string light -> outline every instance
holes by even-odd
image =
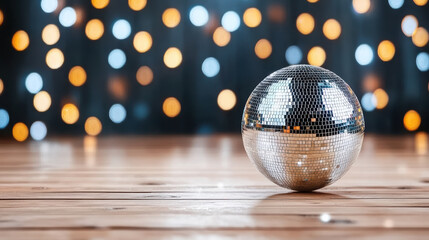
[[[151,69],[147,66],[141,66],[138,70],[136,74],[136,78],[139,83],[144,86],[146,86],[150,84],[152,82],[153,78],[153,73]]]
[[[390,41],[389,40],[385,40],[379,43],[381,44],[378,45],[378,49],[377,51],[379,58],[383,61],[389,61],[394,57],[395,53],[395,48],[394,44]]]
[[[171,118],[178,116],[181,110],[181,105],[179,101],[176,98],[172,97],[168,97],[168,98],[164,100],[162,108],[165,115]]]
[[[131,9],[135,11],[139,11],[143,9],[143,7],[144,9],[147,3],[147,0],[128,0],[128,4],[130,8]]]
[[[213,40],[217,46],[223,47],[227,45],[230,42],[231,36],[230,32],[226,31],[223,27],[217,27],[213,34]]]
[[[22,51],[26,49],[29,45],[30,42],[28,34],[24,31],[23,30],[19,30],[13,35],[12,40],[12,46],[18,51]]]
[[[61,50],[57,48],[52,48],[54,49],[49,50],[46,56],[46,63],[50,69],[57,69],[61,67],[63,65],[64,61],[64,56]]]
[[[91,0],[91,2],[94,8],[98,9],[102,9],[106,7],[107,7],[108,3],[109,5],[109,0]]]
[[[260,39],[256,44],[254,50],[256,55],[261,59],[265,59],[269,57],[271,55],[272,51],[272,46],[270,42],[266,39]]]
[[[326,59],[326,54],[323,48],[319,46],[314,46],[316,47],[311,48],[307,56],[308,63],[315,66],[322,66],[324,63]]]
[[[296,26],[299,32],[305,35],[307,35],[311,33],[314,29],[315,23],[314,18],[308,13],[303,13],[299,15],[296,21]]]
[[[33,101],[33,105],[35,109],[39,112],[45,112],[50,108],[51,104],[51,98],[48,92],[44,91],[40,91],[34,96]]]
[[[70,83],[74,86],[78,87],[83,85],[86,81],[87,75],[84,69],[80,66],[74,66],[69,72],[68,78],[69,78]]]
[[[141,53],[147,52],[152,46],[152,39],[151,35],[147,32],[145,31],[141,31],[136,34],[133,40],[133,45],[136,50]]]
[[[182,55],[179,49],[174,47],[171,47],[167,49],[164,55],[164,61],[165,65],[169,68],[175,68],[179,66],[181,64],[182,60]]]
[[[418,112],[414,110],[409,110],[404,116],[403,121],[404,127],[409,131],[414,131],[418,129],[421,123],[421,118]]]
[[[77,107],[73,104],[72,103],[68,103],[63,106],[61,113],[62,120],[67,124],[73,124],[77,122],[79,118],[79,111]]]
[[[52,45],[56,43],[57,43],[60,38],[60,32],[57,26],[53,24],[50,24],[46,26],[45,27],[42,31],[42,40],[48,45]]]
[[[224,89],[218,94],[217,101],[218,105],[222,110],[227,111],[233,109],[236,104],[236,96],[234,92],[232,90],[228,89]]]
[[[93,117],[89,117],[85,122],[85,123],[84,127],[87,134],[91,136],[96,136],[100,134],[102,130],[102,125],[100,120],[96,117],[92,116]]]
[[[12,130],[12,134],[15,139],[16,140],[20,142],[21,142],[25,141],[28,137],[29,131],[28,132],[28,127],[23,123],[21,122],[19,122],[14,125]]]
[[[173,28],[177,26],[180,22],[181,18],[180,13],[177,9],[173,8],[167,8],[162,15],[162,20],[165,26],[166,26],[169,28]]]
[[[104,26],[102,22],[98,19],[93,19],[87,22],[85,29],[85,33],[89,40],[97,40],[101,38],[104,33]]]
[[[353,0],[352,4],[355,11],[360,14],[367,13],[370,8],[371,4],[370,0]]]
[[[421,27],[419,27],[413,32],[412,37],[412,41],[416,47],[422,47],[426,46],[429,40],[429,36],[428,32],[425,28]]]
[[[260,11],[256,8],[249,8],[244,12],[243,17],[243,22],[249,27],[254,28],[260,25],[260,24],[262,20],[262,15]]]
[[[190,20],[193,25],[198,27],[203,26],[209,21],[209,15],[207,9],[202,6],[198,5],[193,7],[190,12],[189,15]]]
[[[339,22],[337,20],[333,19],[329,19],[324,23],[323,28],[323,32],[327,39],[333,40],[338,39],[341,33],[341,26]]]

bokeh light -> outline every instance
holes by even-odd
[[[29,132],[28,128],[24,123],[20,122],[19,122],[14,125],[12,130],[12,134],[15,139],[16,140],[20,142],[21,142],[25,141],[28,137]]]
[[[102,124],[100,120],[96,117],[93,116],[86,119],[84,127],[86,133],[91,136],[96,136],[100,134],[102,130]]]
[[[63,121],[67,124],[73,124],[77,122],[79,118],[79,111],[76,105],[75,105],[71,103],[68,103],[64,105],[61,111],[61,116]]]
[[[419,6],[423,6],[427,4],[428,0],[413,0],[416,5]]]
[[[229,12],[224,13],[221,19],[221,24],[224,29],[230,32],[233,32],[237,30],[240,26],[240,18],[238,14],[236,12],[232,11],[227,11]]]
[[[61,67],[63,65],[64,61],[64,56],[61,50],[57,48],[52,48],[54,49],[49,50],[47,54],[46,55],[46,63],[50,69],[57,69]]]
[[[286,18],[286,11],[283,5],[277,3],[269,6],[267,10],[268,14],[268,18],[271,22],[280,24],[284,22]]]
[[[388,2],[391,8],[394,9],[398,9],[402,7],[404,3],[404,0],[388,0]]]
[[[220,65],[217,59],[213,57],[209,57],[204,60],[202,64],[202,71],[205,76],[209,77],[213,77],[217,75],[219,73],[220,69]]]
[[[403,121],[404,127],[409,131],[414,131],[418,129],[421,123],[421,118],[418,112],[414,110],[409,110],[404,116]]]
[[[352,4],[355,11],[360,14],[367,13],[370,8],[371,4],[370,0],[353,0]]]
[[[144,31],[139,31],[135,36],[133,40],[133,45],[136,50],[141,53],[147,52],[152,46],[152,42],[153,42],[151,35],[148,32]]]
[[[48,110],[50,108],[51,104],[51,98],[48,92],[44,91],[40,91],[34,96],[33,101],[33,105],[35,109],[39,112],[44,112]]]
[[[228,89],[224,89],[218,94],[217,101],[218,105],[222,110],[227,111],[233,109],[236,104],[237,99],[235,94],[232,90]]]
[[[130,8],[131,9],[135,11],[139,11],[143,9],[143,7],[144,9],[147,3],[147,0],[128,0],[128,4]]]
[[[404,17],[401,23],[401,27],[404,34],[407,36],[411,37],[413,33],[418,26],[418,22],[416,17],[412,15],[408,15]]]
[[[395,53],[395,47],[393,43],[391,41],[387,40],[383,40],[378,46],[378,50],[377,51],[379,58],[383,61],[389,61],[394,57]]]
[[[1,9],[0,10],[0,27],[3,23],[4,19],[4,15]]]
[[[97,19],[93,19],[87,22],[85,29],[85,33],[89,40],[97,40],[101,38],[104,33],[104,26],[101,20]]]
[[[62,9],[59,15],[59,21],[62,26],[66,27],[70,27],[74,24],[76,23],[77,18],[76,11],[71,7],[64,7],[66,8]]]
[[[42,122],[41,121],[37,121],[33,123],[30,128],[30,134],[33,139],[37,141],[43,140],[46,137],[47,133],[47,129],[46,125]]]
[[[192,8],[189,14],[189,16],[190,20],[193,25],[198,27],[207,24],[207,23],[209,19],[209,14],[207,10],[203,6],[197,5]]]
[[[135,104],[133,110],[134,115],[137,119],[142,120],[148,117],[150,113],[149,105],[144,102],[139,102]]]
[[[109,5],[109,0],[91,0],[91,2],[94,8],[98,9],[102,9],[106,7],[107,7],[108,3]]]
[[[381,81],[379,77],[376,74],[370,73],[366,75],[365,76],[362,83],[364,91],[368,92],[372,92],[374,91],[381,86]]]
[[[164,100],[162,108],[165,115],[171,118],[178,116],[181,111],[181,105],[179,101],[174,97],[169,97]]]
[[[272,51],[272,46],[270,42],[266,39],[260,39],[255,45],[254,51],[258,58],[262,59],[266,59],[267,58],[271,55]]]
[[[45,44],[50,45],[57,43],[60,38],[60,32],[57,26],[53,24],[50,24],[46,26],[45,27],[42,31],[42,40],[43,40]]]
[[[28,34],[24,31],[23,30],[19,30],[13,35],[12,40],[12,46],[18,51],[22,51],[26,49],[29,45],[30,41]]]
[[[361,65],[367,65],[371,63],[373,59],[373,51],[371,47],[367,44],[362,44],[358,46],[355,52],[355,58],[357,62]]]
[[[118,124],[124,121],[126,117],[127,113],[125,108],[120,104],[113,104],[109,110],[109,117],[111,121],[117,124]]]
[[[25,82],[25,86],[28,91],[33,94],[35,94],[39,92],[42,89],[43,85],[43,80],[39,73],[33,72],[26,77]]]
[[[8,112],[4,109],[0,109],[0,129],[4,129],[9,123],[9,119],[10,120]]]
[[[231,36],[230,32],[226,31],[223,27],[217,27],[213,34],[213,40],[217,46],[223,47],[227,45],[230,42]]]
[[[150,84],[153,80],[153,72],[150,67],[146,66],[141,66],[138,70],[136,74],[136,78],[138,82],[139,83],[144,86],[146,86]]]
[[[77,87],[81,86],[86,82],[87,76],[86,71],[80,66],[74,66],[69,72],[68,76],[69,80],[72,85]]]
[[[118,49],[115,49],[111,51],[108,56],[108,62],[111,67],[115,69],[119,69],[123,67],[125,65],[126,61],[126,56],[124,52],[122,50]]]
[[[115,75],[115,76],[109,78],[108,83],[108,89],[110,93],[116,100],[120,100],[123,101],[127,98],[128,94],[128,82],[126,78],[119,75]]]
[[[243,17],[243,22],[249,27],[253,28],[259,26],[262,20],[262,15],[260,11],[256,8],[249,8],[244,12]]]
[[[288,63],[291,64],[297,64],[301,62],[303,55],[301,49],[297,46],[293,45],[289,47],[288,47],[285,53],[285,57]]]
[[[169,28],[173,28],[177,26],[180,22],[181,18],[180,12],[177,9],[173,8],[169,8],[165,10],[162,15],[162,20],[165,26],[166,26]]]
[[[112,28],[112,32],[115,38],[119,39],[117,40],[122,40],[128,38],[131,33],[131,26],[128,21],[123,19],[119,19],[114,23]]]
[[[423,72],[424,72],[429,70],[429,54],[425,52],[422,52],[418,54],[416,58],[416,65],[419,70]]]
[[[4,84],[1,78],[0,81],[0,95],[3,93],[4,89]]]
[[[324,23],[323,28],[323,32],[326,38],[333,40],[337,39],[341,34],[341,26],[339,22],[337,20],[333,19],[329,19]]]
[[[324,63],[326,59],[326,54],[323,48],[319,46],[314,46],[316,47],[311,48],[309,52],[308,51],[307,59],[308,63],[315,66],[322,66]]]
[[[296,21],[296,26],[299,32],[303,34],[303,35],[307,35],[311,33],[314,29],[315,25],[315,21],[313,17],[313,16],[308,13],[303,13],[299,15]]]
[[[377,100],[373,93],[369,92],[364,94],[361,100],[362,108],[368,112],[369,112],[373,111],[376,107],[377,103]]]
[[[57,9],[58,5],[58,1],[56,0],[41,0],[41,9],[46,13],[51,13],[55,11]]]
[[[373,94],[376,100],[376,108],[378,109],[382,109],[386,107],[389,101],[389,97],[388,95],[383,89],[379,88],[375,90]]]
[[[310,3],[315,3],[319,1],[320,0],[306,0]]]
[[[429,40],[429,36],[428,32],[425,28],[421,27],[419,27],[413,32],[412,37],[412,41],[416,47],[422,47],[426,46]]]
[[[163,58],[165,65],[169,68],[175,68],[179,66],[181,64],[182,60],[182,56],[181,52],[178,48],[172,47],[171,47],[166,50],[166,51]]]

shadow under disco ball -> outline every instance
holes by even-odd
[[[252,92],[245,106],[242,121],[242,134],[244,146],[247,154],[261,173],[273,182],[283,187],[299,191],[312,191],[326,186],[336,181],[348,170],[359,154],[362,144],[364,133],[364,119],[361,107],[357,98],[350,87],[336,74],[323,68],[309,65],[293,65],[279,70],[266,77]]]

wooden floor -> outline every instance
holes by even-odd
[[[296,239],[300,238],[319,239],[337,237],[341,239],[429,239],[429,157],[426,137],[415,141],[414,136],[381,136],[367,135],[359,159],[348,173],[336,183],[314,193],[295,193],[279,187],[266,180],[253,166],[245,155],[239,135],[193,136],[78,138],[60,138],[37,142],[20,143],[5,141],[0,142],[0,239],[171,239],[228,239],[232,238],[251,239]]]

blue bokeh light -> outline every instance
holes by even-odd
[[[58,4],[57,0],[41,0],[41,9],[46,13],[50,13],[55,11],[58,6]]]
[[[47,133],[47,129],[46,125],[42,122],[41,121],[37,121],[33,123],[30,128],[30,134],[33,139],[37,141],[43,140],[46,137]]]
[[[388,2],[391,8],[394,9],[398,9],[402,7],[404,3],[404,0],[388,0]]]
[[[228,11],[222,16],[221,23],[222,27],[226,30],[230,32],[233,32],[237,30],[240,26],[240,18],[238,14],[236,12],[232,11]]]
[[[206,77],[213,77],[217,75],[219,73],[220,69],[220,65],[217,59],[213,57],[209,57],[204,60],[202,64],[202,71]]]
[[[3,109],[0,109],[0,129],[3,129],[8,125],[9,121],[9,115],[7,111]]]
[[[118,20],[114,23],[112,28],[112,32],[115,38],[121,40],[125,39],[129,37],[131,33],[131,26],[128,21],[124,20],[125,19],[122,19]]]
[[[372,48],[367,44],[363,44],[359,45],[355,52],[355,58],[357,62],[361,65],[367,65],[371,63],[373,59],[374,55]]]
[[[136,119],[142,120],[148,117],[150,112],[148,104],[141,102],[142,103],[137,103],[134,107],[133,112]]]
[[[416,58],[416,64],[418,69],[423,72],[429,70],[429,54],[425,52],[422,52],[418,54]]]
[[[302,53],[301,49],[297,46],[293,45],[293,46],[288,47],[285,53],[285,57],[288,63],[291,64],[297,64],[301,62],[302,58]]]
[[[62,9],[59,15],[59,21],[61,25],[65,27],[69,27],[75,24],[77,16],[75,10],[71,7],[67,7],[63,9]]]
[[[113,122],[118,124],[124,121],[126,117],[126,113],[127,115],[125,108],[120,104],[113,104],[109,110],[109,117],[111,120]]]
[[[122,50],[118,49],[113,49],[109,54],[108,58],[108,62],[111,67],[115,69],[119,69],[123,67],[125,65],[126,61],[126,56],[124,52]]]
[[[42,88],[43,86],[43,82],[42,78],[38,73],[34,72],[32,72],[26,77],[25,84],[26,89],[31,93],[34,94],[38,93]]]
[[[189,14],[189,16],[191,23],[195,26],[201,26],[205,25],[208,21],[209,19],[209,15],[207,9],[202,6],[199,5],[192,8]]]
[[[372,93],[369,92],[364,94],[361,100],[361,102],[363,109],[369,112],[374,110],[376,108],[377,102],[376,98],[373,93]]]

